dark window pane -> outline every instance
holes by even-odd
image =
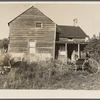
[[[43,25],[40,23],[36,23],[36,27],[41,27]]]

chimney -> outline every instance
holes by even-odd
[[[77,28],[78,19],[76,18],[74,19],[73,20],[75,28],[76,26]]]
[[[33,5],[30,5],[31,8]]]
[[[34,5],[30,5],[30,7],[35,7],[36,5],[36,3],[32,4]]]

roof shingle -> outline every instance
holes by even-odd
[[[74,37],[83,38],[87,37],[87,36],[83,30],[78,26],[77,27],[73,26],[67,26],[57,25],[58,30],[57,31],[61,33],[60,36],[61,37],[69,37],[70,38]]]

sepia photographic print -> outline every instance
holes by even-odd
[[[19,90],[58,90],[92,90],[90,91],[96,90],[100,90],[100,2],[96,3],[84,2],[48,2],[44,3],[38,2],[0,2],[0,89],[7,90],[12,90],[10,89]]]

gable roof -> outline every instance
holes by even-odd
[[[58,25],[56,26],[60,29],[56,30],[59,32],[59,30],[61,34],[59,36],[64,38],[65,37],[69,37],[70,38],[74,37],[83,38],[87,37],[87,36],[83,30],[78,26],[77,27],[73,26],[66,26]]]
[[[41,14],[41,16],[45,16],[46,17],[51,21],[53,22],[51,19],[44,14],[38,9],[33,6],[29,8],[19,15],[9,22],[8,21],[8,25],[16,19],[22,15],[26,13],[28,13],[28,10],[29,12],[32,8],[33,10],[33,12],[30,12],[36,15]]]
[[[56,29],[58,33],[62,33],[60,35],[60,37],[71,37],[69,38],[74,37],[87,37],[87,35],[85,33],[80,27],[70,26],[56,25]],[[32,7],[29,8],[19,15],[9,22],[8,25],[16,19],[22,15],[31,11],[31,13],[36,15],[40,14],[41,16],[45,16],[46,17],[51,21],[55,23],[54,21],[53,21],[48,17],[44,14],[38,9],[32,6]],[[34,10],[31,10],[32,9]]]

